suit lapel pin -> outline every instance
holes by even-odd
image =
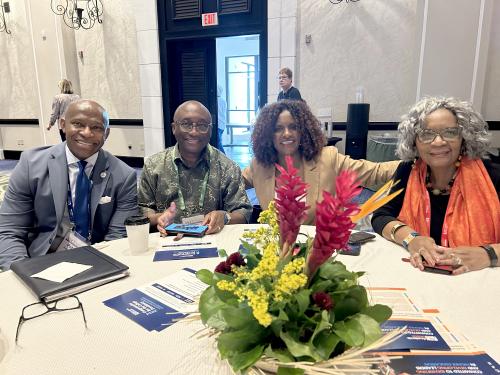
[[[100,173],[100,177],[104,179],[106,176],[107,175],[105,171],[104,171]]]

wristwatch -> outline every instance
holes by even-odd
[[[407,250],[408,250],[409,245],[416,237],[420,236],[420,234],[416,232],[412,232],[406,236],[403,240],[402,242],[402,246]]]
[[[225,211],[224,212],[224,225],[228,225],[229,224],[231,220],[231,216],[229,212]]]
[[[498,263],[498,257],[494,249],[491,245],[483,245],[479,246],[482,247],[487,253],[490,260],[490,267],[496,267]]]

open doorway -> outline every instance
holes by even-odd
[[[250,139],[254,121],[259,107],[259,79],[260,75],[259,58],[259,35],[241,35],[243,36],[224,37],[216,38],[217,91],[218,103],[219,143],[228,157],[236,162],[243,168],[249,165],[252,156],[251,152]]]

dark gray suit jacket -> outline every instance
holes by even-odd
[[[12,174],[0,211],[0,268],[9,269],[12,262],[28,257],[40,256],[46,254],[57,233],[57,228],[61,223],[67,203],[68,181],[68,170],[64,142],[55,146],[46,146],[23,152],[19,162]],[[137,214],[137,185],[135,171],[124,163],[106,151],[100,150],[92,173],[91,216],[92,243],[126,237],[124,221],[129,215]]]

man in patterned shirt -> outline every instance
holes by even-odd
[[[148,158],[144,166],[138,190],[138,201],[143,213],[149,217],[152,226],[156,226],[161,233],[165,233],[164,227],[172,223],[201,223],[208,226],[207,234],[220,232],[225,225],[232,223],[247,223],[251,217],[252,208],[245,191],[240,169],[237,164],[209,144],[210,136],[212,131],[211,116],[207,108],[197,101],[187,101],[180,105],[175,112],[172,128],[177,144]]]

